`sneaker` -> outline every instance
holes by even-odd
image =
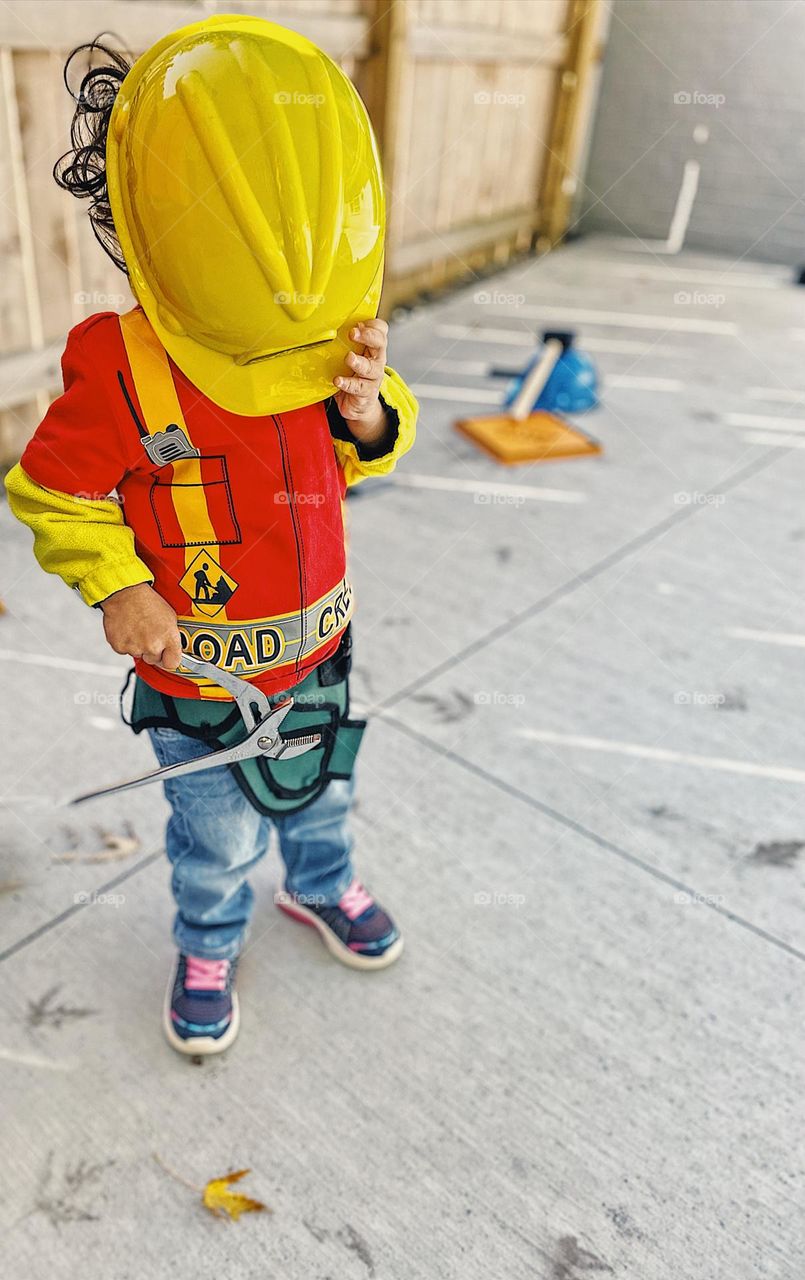
[[[344,964],[358,969],[380,969],[393,963],[403,951],[403,939],[393,921],[357,879],[353,880],[336,905],[320,905],[311,898],[300,897],[283,889],[275,894],[275,902],[280,909],[295,919],[316,928],[329,951]]]
[[[164,1019],[165,1034],[172,1047],[181,1053],[191,1055],[207,1055],[222,1052],[234,1042],[239,1030],[239,1005],[234,988],[237,960],[207,959],[180,953],[175,973],[168,987]]]

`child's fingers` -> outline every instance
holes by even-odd
[[[346,358],[346,362],[355,373],[365,378],[372,379],[379,383],[384,373],[384,366],[382,360],[372,359],[366,355],[350,352]]]
[[[374,317],[369,320],[357,323],[353,330],[353,334],[359,334],[371,329],[375,330],[385,337],[387,337],[389,331],[389,327],[387,322],[379,317]]]
[[[360,324],[352,330],[350,336],[353,341],[361,342],[370,350],[372,355],[385,350],[388,336],[388,324],[384,321],[376,319],[369,323]]]
[[[357,377],[353,378],[338,375],[334,380],[335,385],[341,390],[351,395],[367,399],[376,398],[377,392],[377,386],[375,382]]]

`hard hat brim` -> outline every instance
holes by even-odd
[[[146,287],[134,290],[139,302],[169,356],[193,385],[219,407],[239,415],[252,416],[286,412],[325,400],[337,392],[335,376],[352,374],[346,363],[346,355],[357,348],[348,336],[356,324],[376,317],[381,294],[383,270],[382,264],[358,314],[349,318],[336,335],[321,342],[261,357],[242,365],[231,356],[202,345],[188,336],[178,336],[162,323],[157,303]]]

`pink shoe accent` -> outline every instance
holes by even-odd
[[[350,920],[354,921],[375,903],[372,897],[358,880],[354,879],[339,901],[339,907],[343,910]]]
[[[226,959],[220,960],[212,960],[188,955],[186,967],[185,990],[210,991],[214,990],[225,991],[230,962]]]

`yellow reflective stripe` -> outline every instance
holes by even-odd
[[[218,560],[216,535],[211,522],[204,492],[200,459],[183,459],[173,464],[175,482],[170,488],[172,503],[182,532],[192,528],[194,542],[203,542],[205,547]],[[187,549],[185,569],[198,553],[198,546]]]
[[[173,422],[183,430],[188,440],[193,444],[179,401],[166,352],[141,309],[135,309],[119,317],[121,330],[146,428],[151,435]],[[177,520],[182,531],[194,529],[194,541],[198,541],[198,531],[204,529],[206,550],[218,561],[219,551],[205,496],[199,459],[185,459],[174,464],[174,475],[180,474],[182,483],[170,486],[170,494]],[[198,553],[198,547],[186,547],[185,552],[185,571]],[[202,619],[206,616],[191,603],[191,616]],[[218,613],[222,621],[228,620],[225,607]]]
[[[149,433],[164,429],[170,423],[175,423],[187,431],[166,354],[144,313],[139,308],[120,316],[120,325],[138,397]]]

